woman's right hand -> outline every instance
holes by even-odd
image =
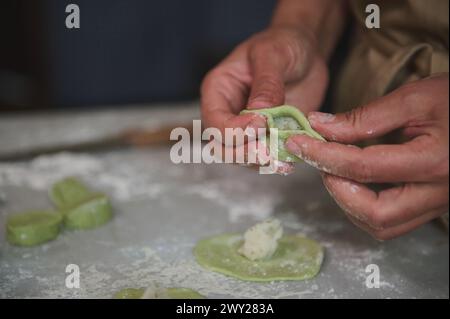
[[[311,31],[283,26],[276,26],[253,36],[241,44],[224,60],[207,74],[202,84],[201,91],[201,108],[204,127],[214,127],[220,129],[223,135],[225,128],[240,128],[245,129],[249,127],[255,129],[266,126],[265,119],[253,114],[239,115],[240,111],[246,108],[250,109],[263,108],[286,104],[298,106],[305,113],[318,110],[324,97],[328,82],[328,72],[325,60],[318,50],[315,37]]]

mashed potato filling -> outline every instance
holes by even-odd
[[[283,229],[279,220],[275,219],[268,219],[251,227],[245,232],[243,245],[239,248],[238,253],[251,260],[262,260],[271,258],[278,246],[278,240],[283,236]]]

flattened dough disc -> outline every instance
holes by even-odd
[[[272,281],[305,280],[316,276],[320,269],[324,255],[322,246],[315,241],[307,238],[296,235],[283,236],[279,241],[277,250],[269,260],[252,261],[241,255],[237,252],[243,241],[241,234],[224,234],[201,240],[194,249],[194,254],[198,263],[205,268],[217,272],[243,280],[248,281],[257,281],[261,282]]]

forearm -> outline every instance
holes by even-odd
[[[279,0],[272,19],[271,27],[282,27],[301,28],[310,32],[315,39],[317,43],[319,50],[323,55],[326,60],[330,57],[339,39],[344,28],[347,16],[347,0]]]

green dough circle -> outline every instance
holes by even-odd
[[[246,281],[257,281],[261,282],[274,281],[302,280],[312,278],[317,275],[320,269],[324,255],[322,246],[313,240],[296,235],[283,236],[278,242],[278,248],[272,257],[268,260],[252,261],[243,256],[237,252],[243,241],[241,234],[224,234],[201,240],[194,249],[194,254],[198,263],[205,268],[217,272]]]
[[[56,212],[48,211],[30,211],[23,213],[12,215],[7,219],[7,240],[12,244],[22,246],[34,246],[51,240],[57,237],[60,231],[60,227],[62,220],[62,216]]]
[[[106,195],[97,193],[98,194],[92,194],[89,198],[78,204],[74,207],[63,210],[62,211],[64,215],[64,222],[66,227],[72,229],[86,229],[95,228],[104,224],[112,218],[112,209],[109,201]]]
[[[168,288],[167,293],[170,299],[205,299],[205,297],[194,290],[187,288]],[[145,292],[145,288],[125,288],[118,292],[114,295],[114,299],[140,299]]]

